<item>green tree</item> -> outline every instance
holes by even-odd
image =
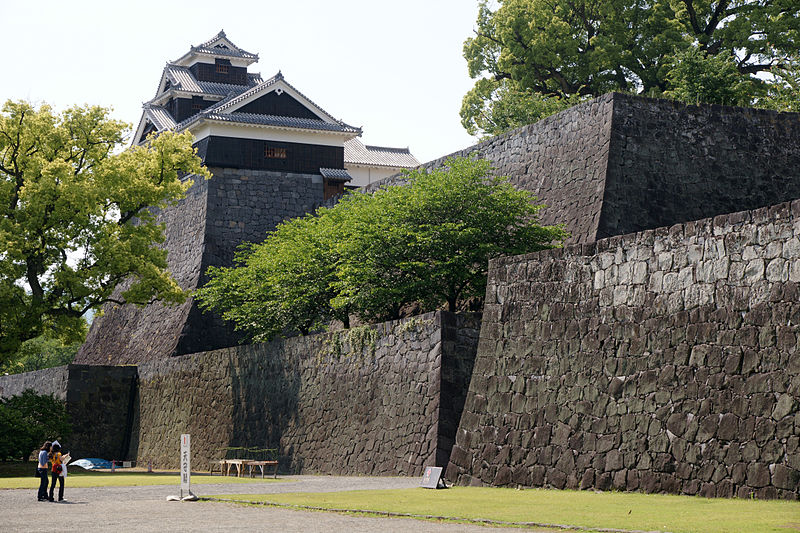
[[[532,123],[542,118],[563,110],[579,102],[580,98],[576,96],[565,97],[553,96],[549,97],[520,88],[518,83],[509,79],[482,78],[477,80],[475,86],[462,100],[462,124],[471,135],[478,135],[484,132],[494,132],[499,133]]]
[[[758,103],[760,107],[781,111],[800,112],[800,55],[796,55],[779,68],[773,70],[771,73],[774,77],[772,81],[767,87],[767,94],[765,98]]]
[[[13,374],[27,372],[65,365],[71,363],[84,340],[88,328],[84,322],[83,334],[73,343],[66,344],[61,339],[48,337],[44,335],[23,342],[17,352],[10,356],[5,363],[0,363],[0,374]]]
[[[65,404],[51,395],[41,395],[30,389],[18,395],[0,400],[0,461],[11,458],[26,460],[32,452],[48,439],[67,439],[71,433],[72,426]]]
[[[430,171],[420,170],[408,173],[407,184],[387,187],[372,194],[356,193],[348,195],[332,208],[318,210],[316,214],[282,223],[262,244],[246,246],[239,254],[236,267],[209,269],[210,281],[195,294],[202,307],[218,311],[254,340],[266,340],[289,330],[308,331],[325,328],[332,318],[347,323],[351,312],[364,320],[383,320],[399,317],[402,306],[418,301],[426,311],[445,305],[453,312],[468,299],[484,296],[489,259],[500,255],[526,253],[557,245],[567,236],[562,227],[542,227],[536,222],[540,207],[530,193],[516,189],[504,178],[491,177],[489,161],[459,158],[448,160],[444,166]]]
[[[0,114],[0,360],[5,359],[27,340],[45,334],[68,343],[83,334],[82,314],[107,302],[146,304],[158,300],[170,303],[182,301],[186,296],[166,270],[166,251],[156,245],[164,240],[163,225],[157,222],[154,208],[163,208],[181,198],[191,182],[179,179],[186,173],[209,177],[192,147],[191,135],[167,133],[151,139],[148,145],[119,151],[127,125],[109,118],[108,110],[98,107],[73,107],[57,115],[47,104],[37,109],[27,103],[8,101]],[[118,296],[113,293],[115,287],[127,279],[127,286]]]
[[[730,105],[746,105],[750,103],[753,97],[754,86],[748,75],[740,73],[735,62],[728,56],[711,56],[697,48],[691,48],[677,54],[667,76],[671,88],[664,93],[666,96],[686,102],[715,102]]]
[[[639,92],[650,95],[660,95],[674,87],[671,82],[680,76],[671,72],[676,65],[676,59],[689,50],[698,50],[704,58],[720,57],[734,64],[751,102],[758,103],[765,98],[764,81],[755,74],[775,71],[785,66],[796,50],[800,29],[800,5],[794,0],[656,0],[650,3],[639,0],[605,0],[598,2],[583,0],[482,0],[479,5],[476,34],[465,42],[464,49],[470,76],[479,80],[467,95],[461,113],[464,126],[474,125],[487,134],[501,133],[501,129],[481,127],[477,116],[490,114],[494,107],[512,105],[516,94],[521,93],[532,99],[563,99],[595,97],[611,90]],[[482,79],[513,82],[514,92],[488,91]],[[710,102],[718,102],[730,96],[712,94]],[[542,116],[553,109],[542,108]]]
[[[344,226],[339,222],[345,210],[320,208],[317,214],[282,222],[261,244],[244,244],[235,257],[235,266],[230,268],[210,267],[206,273],[211,279],[194,294],[201,308],[217,310],[239,330],[255,341],[265,341],[285,331],[299,331],[304,334],[323,327],[335,318],[349,325],[348,308],[333,309],[330,303],[336,294],[333,284],[336,278],[335,269],[338,257],[335,244]]]
[[[492,176],[489,161],[471,158],[451,158],[441,167],[430,170],[418,169],[409,173],[406,185],[383,188],[371,196],[354,195],[342,202],[357,201],[362,207],[349,210],[353,216],[347,218],[349,236],[339,243],[341,258],[338,268],[340,293],[335,302],[346,302],[361,315],[372,320],[398,318],[401,306],[413,302],[420,302],[425,310],[431,310],[445,304],[450,311],[456,311],[461,303],[472,298],[482,298],[485,292],[488,263],[494,257],[527,253],[558,245],[567,235],[561,226],[539,226],[537,216],[540,209],[531,193],[516,189],[506,178]]]

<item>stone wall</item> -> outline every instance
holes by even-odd
[[[267,171],[210,168],[214,176],[211,180],[195,179],[184,200],[162,212],[159,217],[166,224],[166,240],[164,244],[168,251],[168,268],[182,289],[192,290],[201,286],[207,279],[204,274],[208,266],[231,266],[236,248],[244,242],[259,242],[284,219],[300,216],[315,209],[323,201],[321,176],[301,175]],[[213,313],[202,313],[191,298],[184,303],[170,308],[157,303],[144,307],[107,305],[93,324],[86,341],[76,357],[75,362],[89,364],[131,364],[165,357],[237,345],[242,338]]]
[[[39,394],[43,394],[52,395],[58,399],[65,400],[66,396],[68,377],[68,366],[63,366],[19,374],[5,375],[0,375],[0,398],[6,398],[18,395],[28,389],[33,389]]]
[[[299,217],[315,210],[323,201],[322,177],[318,175],[295,174],[284,172],[251,170],[210,167],[214,177],[208,182],[208,191],[202,261],[199,267],[200,275],[196,287],[202,286],[208,279],[205,273],[209,266],[231,266],[239,245],[246,242],[261,242],[283,220]],[[243,338],[214,313],[201,311],[196,305],[192,305],[174,352],[166,355],[187,354],[238,345]]]
[[[800,313],[800,201],[748,211],[541,253],[492,261],[477,360],[446,477],[461,484],[517,485],[634,490],[721,496],[797,499],[800,494],[800,358],[797,351]]]
[[[73,434],[61,442],[65,450],[69,450],[73,458],[90,457],[99,457],[111,459],[125,459],[130,445],[130,429],[133,418],[133,396],[135,391],[137,370],[135,366],[68,365],[39,371],[0,377],[0,398],[17,395],[29,388],[40,394],[51,394],[64,402],[73,427]]]
[[[609,94],[423,165],[430,168],[440,166],[448,157],[474,154],[492,161],[498,175],[507,175],[515,186],[532,192],[549,207],[541,211],[541,221],[546,224],[564,223],[571,234],[569,243],[590,243],[599,239],[789,201],[800,197],[800,114],[713,105],[694,106],[661,99],[652,99],[617,93]],[[368,190],[403,180],[395,176],[371,185]]]
[[[139,368],[139,391],[131,454],[162,468],[177,466],[179,434],[192,434],[193,464],[204,469],[223,447],[233,446],[279,448],[282,471],[339,474],[419,475],[424,464],[446,465],[475,354],[478,322],[475,317],[455,317],[443,311],[380,325],[170,358],[142,364]]]
[[[571,234],[570,243],[591,243],[598,239],[800,198],[800,114],[717,106],[692,106],[613,92],[534,123],[450,155],[477,154],[492,161],[499,175],[508,175],[515,186],[534,192],[548,207],[540,215],[544,224],[564,223]],[[239,243],[260,241],[282,220],[309,213],[324,202],[321,176],[269,171],[211,168],[215,178],[208,182],[198,180],[180,206],[165,211],[169,268],[184,289],[201,287],[207,266],[230,266]],[[232,329],[212,314],[203,314],[191,301],[170,309],[156,304],[145,308],[108,306],[94,325],[75,362],[94,364],[125,364],[237,345],[239,338]],[[402,180],[396,176],[369,186],[368,190]],[[446,158],[427,163],[427,167],[441,165]]]
[[[447,158],[458,156],[465,157],[473,154],[491,161],[498,175],[508,176],[516,187],[531,191],[549,207],[540,213],[543,224],[565,223],[572,235],[571,241],[590,242],[595,241],[597,224],[602,210],[603,191],[608,157],[614,95],[609,94],[539,121],[425,164],[429,168],[441,166]],[[384,185],[402,182],[402,176],[395,176],[369,185],[366,190],[374,190]]]
[[[750,210],[800,198],[800,113],[780,113],[772,111],[714,105],[693,106],[671,101],[641,98],[617,94],[614,98],[610,151],[601,218],[597,232],[598,239],[746,210]]]

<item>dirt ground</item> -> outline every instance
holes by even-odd
[[[0,490],[0,532],[31,531],[133,531],[152,532],[191,531],[213,531],[320,532],[345,531],[349,533],[398,532],[491,532],[499,529],[476,525],[431,522],[410,519],[363,517],[323,512],[309,512],[267,507],[245,506],[216,502],[168,502],[165,497],[179,494],[179,486],[115,487],[71,489],[67,480],[64,503],[38,502],[36,498],[36,480],[32,477],[31,489]],[[198,495],[245,493],[322,492],[353,490],[409,488],[419,485],[419,478],[384,478],[320,476],[285,476],[285,482],[241,484],[192,484],[193,492]]]

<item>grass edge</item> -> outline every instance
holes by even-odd
[[[200,501],[211,501],[247,505],[273,507],[286,509],[336,513],[341,514],[354,514],[378,517],[393,518],[407,518],[431,521],[441,521],[502,527],[527,528],[543,528],[555,530],[562,530],[605,533],[664,533],[663,531],[608,528],[595,528],[583,526],[560,524],[553,524],[534,522],[513,522],[488,519],[453,517],[384,511],[356,509],[343,509],[277,502],[263,501],[251,501],[240,499],[221,498],[209,496],[199,498]]]

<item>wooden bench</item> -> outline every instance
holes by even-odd
[[[220,474],[221,476],[224,470],[226,461],[225,459],[220,459],[222,460],[212,460],[210,463],[209,471],[209,475],[213,476],[213,473],[216,467],[219,467]]]
[[[235,447],[227,447],[217,451],[215,458],[210,461],[209,474],[213,476],[214,470],[219,469],[221,475],[229,476],[232,467],[235,467],[237,477],[242,477],[244,473],[244,466],[248,466],[250,477],[253,477],[253,466],[260,468],[263,480],[265,467],[273,466],[273,477],[277,478],[278,463],[277,458],[278,449]]]
[[[247,460],[243,462],[243,466],[249,466],[249,476],[253,478],[253,467],[255,466],[260,468],[261,474],[261,478],[264,479],[264,466],[273,466],[273,478],[277,478],[278,461],[274,460]]]
[[[247,460],[241,459],[223,459],[219,460],[213,461],[210,464],[209,474],[213,476],[213,471],[218,464],[221,475],[229,476],[232,465],[236,468],[237,477],[241,477],[243,463]]]

